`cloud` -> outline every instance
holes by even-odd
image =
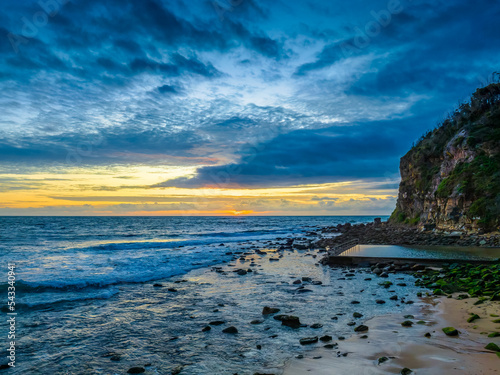
[[[363,126],[335,127],[315,131],[305,130],[298,130],[284,135],[280,135],[271,140],[242,150],[240,162],[228,165],[199,168],[195,176],[191,178],[185,177],[169,180],[157,185],[157,187],[185,187],[189,188],[210,187],[226,188],[231,187],[283,186],[342,181],[346,180],[392,176],[397,173],[398,155],[404,150],[390,133],[368,130]]]

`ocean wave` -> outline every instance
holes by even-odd
[[[16,293],[20,295],[25,294],[35,294],[56,291],[66,292],[90,288],[101,288],[119,284],[142,283],[168,278],[184,274],[192,270],[218,264],[230,258],[224,252],[217,255],[212,254],[211,259],[200,259],[199,257],[183,255],[179,257],[161,262],[157,259],[151,261],[147,259],[123,259],[116,261],[117,267],[108,273],[104,273],[104,267],[94,264],[93,268],[82,271],[77,263],[63,272],[59,270],[56,274],[48,273],[27,275],[32,279],[28,280],[22,278],[22,274],[18,274],[18,279],[16,283]],[[0,283],[0,293],[7,293],[8,283]]]
[[[47,291],[37,294],[32,294],[19,298],[15,308],[18,309],[50,306],[52,305],[60,303],[84,301],[100,299],[108,299],[119,293],[118,288],[110,288],[104,290],[100,289],[88,290],[77,293],[78,292],[72,292],[68,293],[67,291],[61,292],[62,291],[55,292]]]
[[[203,239],[171,239],[152,241],[145,240],[143,241],[133,241],[123,242],[119,241],[109,242],[87,246],[77,247],[69,247],[65,250],[92,251],[108,251],[125,250],[148,249],[171,249],[181,247],[199,246],[217,244],[222,242],[227,243],[232,243],[242,241],[242,237],[246,240],[272,239],[279,231],[246,231],[236,233],[224,232],[200,234],[198,237],[203,237]],[[254,235],[249,236],[250,233]]]

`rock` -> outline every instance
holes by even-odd
[[[354,312],[353,315],[354,318],[359,318],[363,317],[363,314],[356,312]]]
[[[428,331],[427,334],[426,332],[424,336],[427,338],[430,338],[431,336],[431,335]]]
[[[354,322],[350,322],[346,324],[349,326],[353,326],[357,324]]]
[[[291,284],[301,284],[302,282],[303,281],[296,279],[298,280],[296,280]]]
[[[396,295],[391,296],[389,299],[392,300],[398,300],[398,296]]]
[[[163,285],[159,283],[155,283],[154,285],[153,283],[153,287],[163,287]]]
[[[238,332],[237,328],[233,326],[229,326],[231,327],[228,327],[221,331],[224,333],[233,334],[237,334]]]
[[[407,320],[403,322],[400,324],[404,327],[412,327],[413,323],[412,321]]]
[[[263,323],[263,321],[261,320],[253,320],[249,323],[255,325]]]
[[[389,360],[387,357],[381,357],[378,359],[378,363],[379,365]]]
[[[221,325],[225,323],[225,321],[213,321],[208,323],[210,324],[208,325],[212,325],[216,326]]]
[[[185,366],[179,365],[181,366],[177,366],[171,371],[171,375],[176,375],[180,374],[184,367]]]
[[[281,309],[277,308],[266,307],[268,306],[264,307],[262,313],[263,315],[267,315],[274,314],[280,311],[280,310]]]
[[[433,292],[434,295],[444,295],[444,292],[440,289],[435,289]]]
[[[237,274],[241,276],[245,275],[248,273],[246,272],[248,271],[241,269],[237,271]]]
[[[497,344],[493,343],[490,343],[485,346],[485,349],[497,352],[500,352],[500,348]]]
[[[476,314],[472,314],[467,320],[468,323],[471,323],[478,319],[480,319],[480,317]]]
[[[383,286],[384,288],[388,288],[394,284],[390,281],[387,281],[379,283],[379,285]]]
[[[384,304],[387,303],[383,300],[376,300],[376,303],[379,304]]]
[[[127,372],[129,374],[138,374],[146,372],[144,371],[146,370],[142,367],[134,367],[130,368]]]
[[[365,325],[361,325],[357,327],[353,330],[356,332],[364,332],[369,330],[369,327]]]
[[[308,345],[313,344],[318,342],[318,338],[317,336],[315,337],[308,337],[300,339],[299,341],[301,345]]]
[[[458,336],[459,333],[455,328],[451,327],[446,327],[441,330],[448,336]]]
[[[178,290],[174,288],[168,288],[168,291],[171,292],[177,292]]]
[[[412,315],[405,315],[404,318],[407,319],[413,319],[416,318]]]
[[[274,317],[274,319],[282,322],[282,325],[287,326],[293,328],[299,328],[301,325],[299,317],[290,315],[278,315]]]
[[[488,336],[489,338],[500,337],[500,332],[492,332],[494,333],[490,333]]]
[[[315,323],[311,325],[310,328],[317,329],[322,328],[323,326],[323,325],[319,323]]]
[[[355,300],[351,301],[351,304],[360,304],[360,302]]]
[[[327,344],[323,346],[324,348],[328,349],[332,349],[336,347],[336,344]]]
[[[403,368],[400,373],[402,375],[408,375],[414,372],[411,369],[407,368]]]
[[[302,277],[302,281],[305,282],[312,282],[312,279],[309,277]]]
[[[326,335],[319,338],[319,340],[323,342],[327,342],[332,340],[333,339],[332,336]]]
[[[202,332],[206,332],[211,330],[211,327],[209,326],[205,326],[202,330]]]

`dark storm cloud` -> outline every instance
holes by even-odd
[[[273,140],[243,149],[240,163],[222,166],[206,167],[199,169],[197,175],[191,178],[180,178],[167,181],[155,186],[162,187],[184,187],[193,188],[214,186],[223,188],[230,187],[284,186],[342,181],[352,179],[392,177],[398,173],[398,157],[404,150],[406,146],[395,139],[396,132],[390,129],[383,131],[379,129],[367,130],[365,124],[356,126],[336,127],[313,131],[307,130],[298,130],[285,135],[280,135]]]

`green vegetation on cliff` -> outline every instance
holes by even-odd
[[[449,227],[456,223],[462,225],[476,225],[487,230],[493,230],[499,226],[500,210],[500,83],[494,83],[476,91],[469,102],[462,105],[439,126],[422,137],[418,142],[401,160],[401,174],[402,178],[397,206],[391,217],[391,221],[415,224],[419,222],[439,224],[445,223]]]

